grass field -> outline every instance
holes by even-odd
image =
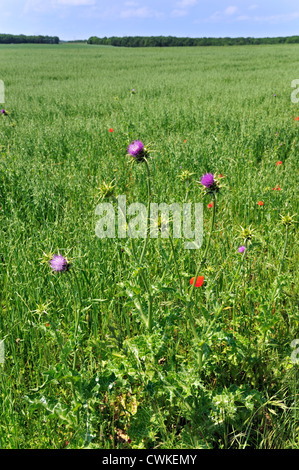
[[[291,82],[298,77],[299,45],[192,48],[131,49],[68,44],[56,46],[0,45],[0,79],[5,83],[5,114],[0,115],[0,339],[4,340],[5,358],[0,367],[0,448],[200,449],[255,448],[299,448],[298,425],[298,367],[294,340],[299,338],[298,317],[298,156],[299,104],[291,102]],[[114,196],[126,194],[127,202],[159,202],[203,202],[204,230],[203,246],[198,250],[185,250],[184,239],[133,239],[99,239],[95,233],[97,204],[103,200],[103,183],[114,182]],[[133,165],[127,154],[128,144],[138,138],[149,148],[148,161]],[[205,173],[218,174],[224,187],[217,193],[204,194],[200,178]],[[71,264],[67,272],[54,272],[48,261],[58,252]],[[190,286],[191,277],[205,276],[202,287]],[[239,245],[247,247],[243,254],[238,252]],[[117,206],[114,198],[107,200]]]

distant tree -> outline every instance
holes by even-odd
[[[55,36],[53,37],[38,35],[40,36],[26,36],[22,34],[21,35],[1,34],[0,35],[0,44],[11,44],[11,43],[15,44],[28,43],[49,44],[59,44],[59,37]]]
[[[260,38],[242,37],[232,38],[228,37],[220,38],[209,38],[205,37],[201,38],[177,37],[169,36],[132,36],[118,37],[114,36],[109,38],[105,37],[101,38],[93,36],[88,39],[87,44],[109,45],[121,47],[178,47],[183,46],[187,47],[204,46],[222,46],[247,45],[270,44],[299,43],[299,36],[269,38]]]

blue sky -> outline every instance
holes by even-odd
[[[65,40],[86,39],[94,35],[101,37],[106,36],[149,35],[166,35],[196,37],[225,37],[250,36],[254,37],[299,35],[299,0],[0,0],[0,33],[56,35]]]

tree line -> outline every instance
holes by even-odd
[[[167,36],[144,36],[106,37],[100,38],[96,36],[93,36],[88,39],[87,43],[93,45],[108,45],[122,47],[169,47],[173,46],[177,47],[182,46],[225,46],[244,45],[275,44],[284,44],[299,43],[299,36],[281,37],[268,37],[262,38],[242,37],[232,38],[228,37],[220,38],[208,38],[210,37],[196,38]]]
[[[59,41],[59,37],[55,36],[41,36],[43,35],[35,36],[20,35],[4,34],[0,34],[0,44],[15,44],[26,43],[47,44],[59,44],[60,40]]]

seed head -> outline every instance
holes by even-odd
[[[289,213],[286,215],[280,215],[281,219],[281,223],[285,226],[290,226],[294,223],[295,223],[293,219],[297,215],[295,214],[292,216],[291,217]]]
[[[111,197],[113,194],[115,186],[113,183],[114,180],[109,183],[107,183],[103,182],[99,187],[99,192],[101,199],[103,199]]]
[[[183,170],[181,174],[182,175],[179,175],[180,178],[182,182],[190,183],[192,179],[192,175],[193,177],[194,173],[192,173],[188,170]]]
[[[255,229],[252,229],[250,225],[248,228],[243,228],[241,225],[241,230],[239,230],[239,239],[240,237],[243,241],[245,245],[247,241],[248,242],[251,243],[251,241],[254,235]]]

